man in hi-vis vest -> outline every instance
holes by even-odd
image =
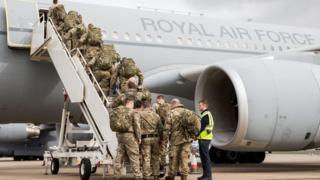
[[[200,180],[210,180],[212,179],[211,170],[211,164],[209,154],[209,146],[213,136],[212,132],[214,124],[214,120],[212,115],[210,111],[208,109],[208,104],[206,100],[202,100],[200,101],[199,102],[198,107],[201,112],[201,127],[198,138],[199,144],[199,149],[201,161],[202,162],[203,174],[202,176],[197,179]]]

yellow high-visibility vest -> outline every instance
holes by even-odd
[[[198,137],[198,139],[203,140],[211,140],[213,139],[213,135],[212,132],[214,124],[214,120],[212,114],[211,115],[210,111],[206,110],[202,115],[201,113],[201,121],[202,119],[202,118],[208,115],[209,123],[205,128],[203,131],[201,131]],[[209,134],[207,131],[208,129],[210,132]]]

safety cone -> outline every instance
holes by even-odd
[[[199,174],[200,172],[198,170],[198,164],[196,156],[196,151],[194,150],[192,150],[192,152],[190,160],[191,167],[190,168],[190,174]]]

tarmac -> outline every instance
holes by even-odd
[[[320,152],[316,151],[309,151],[302,154],[298,153],[294,153],[286,154],[282,153],[272,154],[267,154],[265,161],[261,164],[227,164],[213,165],[213,179],[218,180],[303,180],[320,180]],[[10,158],[0,158],[0,180],[35,180],[50,179],[77,180],[79,179],[78,168],[61,168],[58,175],[44,175],[45,171],[41,161],[14,161]],[[102,179],[102,168],[98,168],[97,173],[91,176],[92,180]],[[189,180],[195,180],[202,174],[193,174],[187,177]],[[200,166],[198,171],[201,171]],[[180,179],[178,176],[176,179]]]

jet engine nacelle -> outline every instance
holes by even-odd
[[[227,61],[210,66],[203,71],[198,80],[195,97],[195,103],[204,98],[208,101],[215,120],[213,145],[222,149],[240,151],[295,150],[314,148],[320,146],[320,134],[319,130],[320,116],[320,67],[317,63],[319,58],[315,53],[291,53],[284,56],[266,57]]]
[[[4,124],[0,125],[0,142],[2,143],[11,142],[9,143],[16,142],[22,142],[27,140],[30,139],[38,138],[40,134],[40,128],[37,126],[32,125],[34,124]]]

